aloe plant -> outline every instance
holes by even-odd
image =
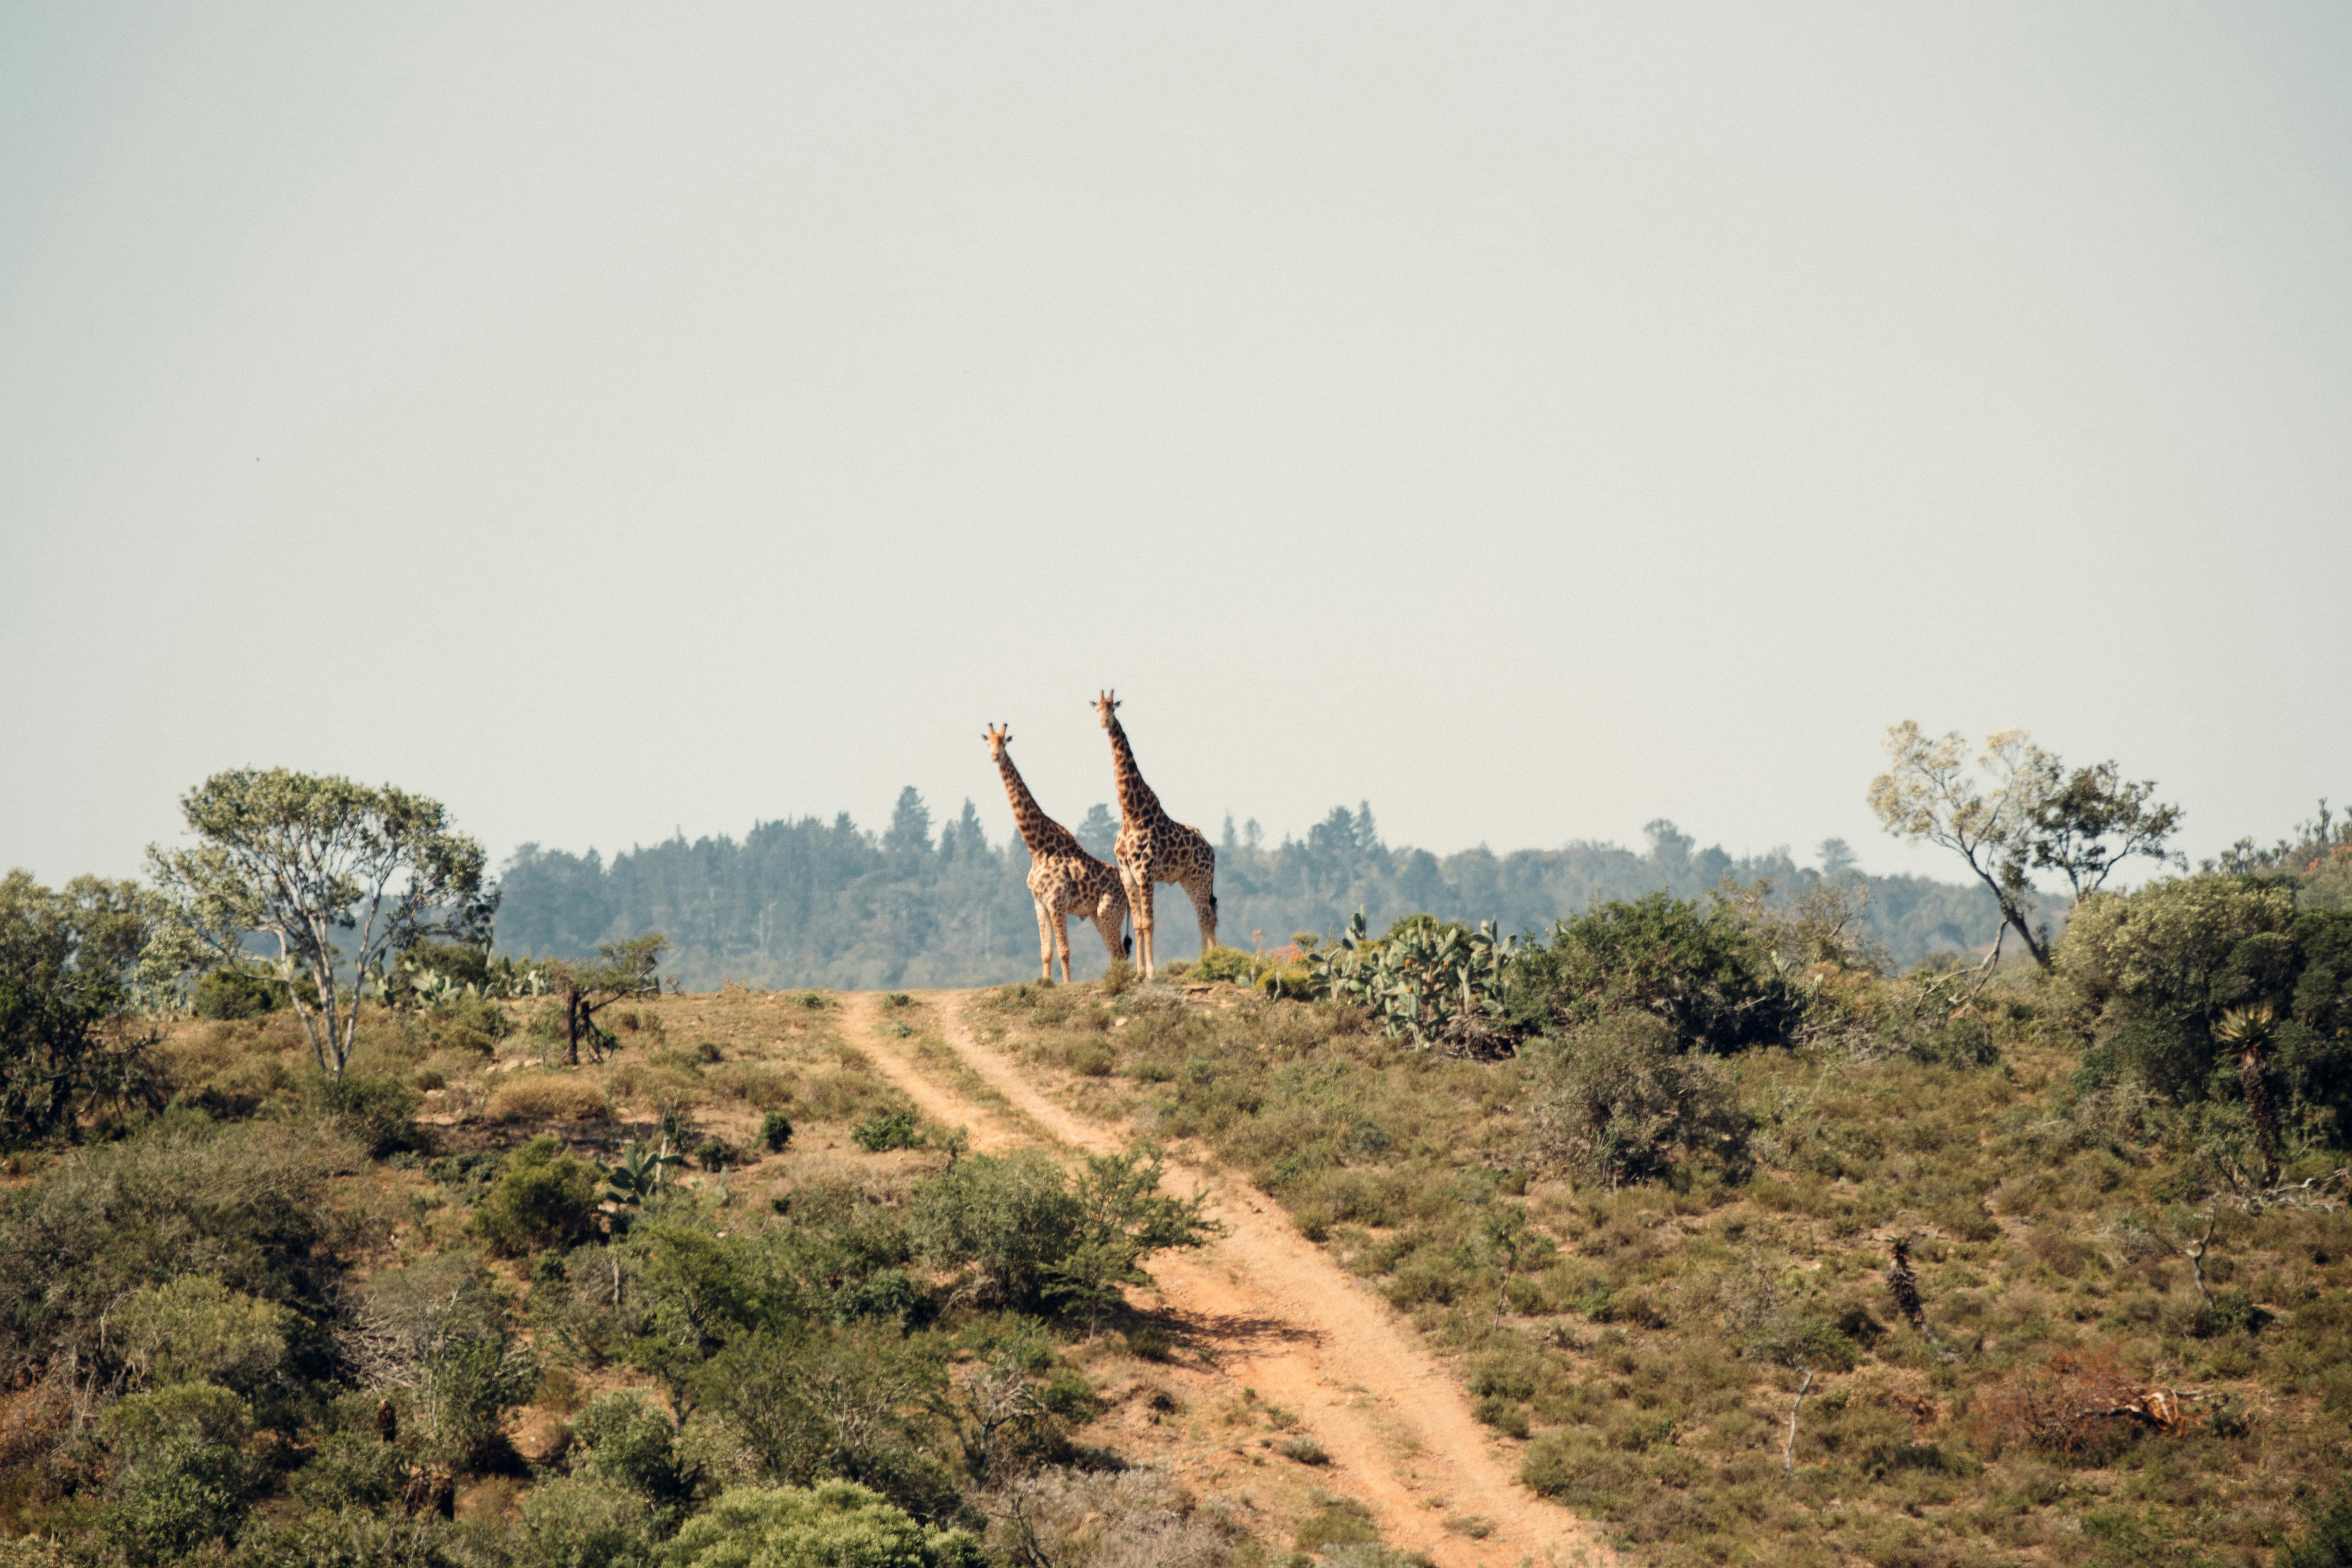
[[[2264,1187],[2276,1186],[2281,1170],[2279,1126],[2274,1100],[2271,1092],[2264,1053],[2275,1036],[2276,1017],[2271,1004],[2263,1003],[2252,1006],[2227,1010],[2213,1029],[2214,1038],[2238,1053],[2241,1086],[2263,1165]]]

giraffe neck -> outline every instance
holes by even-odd
[[[1008,753],[1000,753],[996,759],[1013,812],[1016,828],[1033,857],[1053,854],[1065,854],[1079,847],[1074,836],[1045,815],[1031,795]]]
[[[1150,824],[1165,816],[1155,795],[1141,775],[1122,727],[1114,715],[1108,725],[1114,754],[1116,786],[1122,816],[1129,823]]]

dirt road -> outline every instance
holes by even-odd
[[[1165,1184],[1181,1196],[1211,1192],[1210,1210],[1226,1234],[1199,1251],[1160,1254],[1148,1265],[1168,1306],[1218,1348],[1222,1369],[1302,1417],[1302,1426],[1331,1455],[1334,1488],[1370,1508],[1386,1541],[1451,1568],[1613,1563],[1613,1555],[1582,1521],[1522,1489],[1471,1412],[1467,1394],[1391,1309],[1297,1232],[1276,1203],[1237,1178],[1171,1162]],[[1012,1059],[979,1046],[961,1014],[968,993],[931,993],[954,1057],[1018,1114],[957,1084],[969,1076],[923,1062],[908,1040],[881,1033],[878,998],[868,993],[849,995],[849,1035],[931,1120],[968,1128],[975,1150],[1032,1141],[1038,1133],[1071,1151],[1097,1153],[1124,1149],[1132,1134],[1128,1126],[1083,1119],[1054,1101]],[[1445,1531],[1447,1514],[1487,1520],[1493,1532],[1476,1541]]]

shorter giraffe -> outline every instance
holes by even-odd
[[[1096,700],[1099,720],[1109,734],[1114,755],[1116,784],[1123,823],[1115,845],[1115,855],[1135,924],[1139,963],[1146,980],[1155,973],[1153,902],[1155,883],[1174,882],[1183,888],[1195,909],[1203,954],[1216,944],[1217,904],[1213,885],[1215,852],[1202,833],[1169,817],[1141,775],[1115,710],[1118,704],[1112,691],[1104,690]]]
[[[1067,920],[1074,913],[1094,923],[1114,960],[1130,952],[1132,943],[1122,932],[1129,905],[1119,876],[1111,867],[1091,856],[1070,832],[1045,814],[1029,791],[1009,755],[1010,727],[988,727],[985,731],[991,754],[1001,773],[1013,810],[1016,826],[1033,858],[1027,880],[1036,910],[1041,947],[1041,979],[1051,981],[1055,956],[1058,951],[1064,984],[1070,980]]]

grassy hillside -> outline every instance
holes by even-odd
[[[1085,1563],[1266,1563],[1318,1517],[1368,1565],[1400,1561],[1303,1467],[1254,1483],[1247,1504],[1180,1486],[1153,1460],[1267,1428],[1266,1415],[1148,1335],[1131,1343],[1115,1281],[1136,1258],[1185,1241],[1190,1214],[1127,1167],[1108,1198],[1050,1160],[976,1154],[919,1117],[854,1038],[837,997],[734,990],[613,1009],[621,1046],[606,1059],[566,1067],[541,1004],[462,1002],[438,1011],[365,1014],[359,1052],[340,1088],[318,1080],[289,1015],[179,1025],[151,1053],[170,1105],[91,1120],[76,1145],[17,1148],[1,1190],[0,1563],[607,1567],[672,1564]],[[667,1146],[684,1152],[643,1199],[611,1202],[604,1171]],[[916,1034],[923,1010],[902,997],[883,1010],[894,1033]],[[802,1543],[742,1556],[763,1535]]]
[[[1748,1121],[1739,1160],[1688,1152],[1656,1177],[1617,1183],[1570,1176],[1544,1136],[1581,1037],[1537,1041],[1509,1061],[1461,1061],[1378,1035],[1354,1008],[1269,999],[1234,985],[1002,991],[988,1014],[998,1040],[1066,1079],[1076,1101],[1206,1145],[1259,1184],[1450,1354],[1530,1485],[1605,1521],[1635,1563],[2265,1563],[2343,1483],[2352,1445],[2352,1221],[2340,1203],[2342,1154],[2307,1142],[2283,1178],[2314,1190],[2245,1199],[2214,1168],[2214,1146],[2119,1088],[2076,1089],[2084,1025],[2053,986],[2021,981],[1977,998],[1962,1050],[1854,1029],[1726,1057],[1716,1070]],[[1895,1243],[1906,1244],[1918,1319],[1889,1282]],[[1848,988],[1895,984],[1848,974]]]

